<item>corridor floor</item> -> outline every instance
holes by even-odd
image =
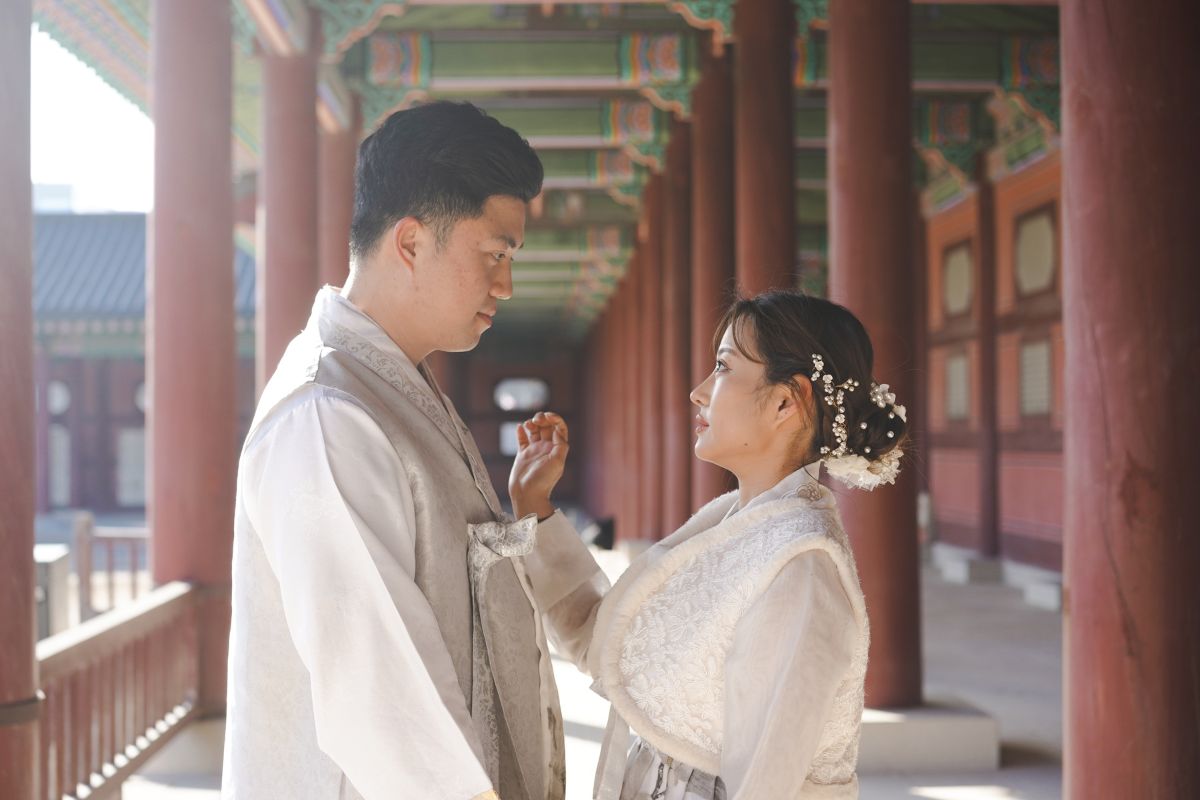
[[[963,774],[861,775],[861,800],[920,798],[928,800],[1054,800],[1061,797],[1061,615],[1024,605],[1019,591],[1000,585],[955,585],[944,582],[927,568],[923,576],[923,611],[926,696],[930,699],[966,702],[994,716],[999,721],[1003,745],[1001,770]],[[222,723],[218,722],[199,727],[165,750],[125,785],[124,800],[215,800],[218,796]],[[555,665],[566,723],[568,782],[567,800],[588,800],[607,715],[607,704],[589,690],[590,680],[559,659]],[[604,567],[613,576],[625,566],[621,555],[603,553]]]

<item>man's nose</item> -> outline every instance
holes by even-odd
[[[505,300],[510,299],[513,295],[513,287],[511,259],[505,259],[498,269],[492,289],[492,295],[500,300]]]

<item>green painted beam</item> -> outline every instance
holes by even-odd
[[[687,30],[663,33],[638,33],[549,31],[504,33],[378,31],[355,47],[359,51],[342,61],[348,78],[358,78],[371,85],[401,88],[460,89],[466,85],[493,86],[498,82],[520,84],[526,78],[570,85],[578,81],[585,88],[636,90],[643,87],[694,83],[697,77],[695,37]]]
[[[794,175],[797,180],[825,180],[827,171],[827,155],[825,150],[798,150],[794,156]]]
[[[527,230],[522,255],[531,250],[573,250],[579,252],[597,251],[611,253],[624,252],[633,246],[632,230],[619,226],[604,226],[602,227],[581,227],[565,229],[539,229]]]
[[[801,189],[796,192],[795,199],[795,218],[797,223],[828,223],[827,195],[825,191],[810,189]]]
[[[428,31],[533,32],[544,30],[588,32],[599,29],[624,32],[641,31],[664,32],[678,31],[687,27],[683,20],[664,6],[644,2],[621,4],[557,0],[547,8],[547,4],[530,2],[519,3],[462,5],[439,2],[397,2],[393,0],[311,0],[322,17],[322,25],[327,56],[333,56],[351,47],[360,39],[375,31]]]

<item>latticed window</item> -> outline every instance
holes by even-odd
[[[1037,341],[1022,344],[1020,351],[1020,404],[1021,414],[1025,416],[1043,415],[1050,413],[1052,396],[1052,360],[1051,347],[1049,341]]]
[[[966,420],[969,415],[970,389],[969,376],[969,362],[966,354],[960,353],[949,356],[946,360],[945,406],[947,419],[954,420]]]
[[[945,250],[943,257],[943,305],[947,316],[957,316],[968,312],[971,306],[973,291],[973,263],[970,242],[962,242]]]
[[[1046,207],[1023,217],[1017,223],[1015,248],[1017,288],[1022,295],[1036,294],[1051,289],[1055,280],[1057,257],[1056,230],[1053,209]]]

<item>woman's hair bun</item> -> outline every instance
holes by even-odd
[[[896,413],[895,406],[890,404],[881,407],[869,397],[862,387],[846,397],[848,449],[851,453],[861,455],[871,461],[878,460],[903,442],[907,433],[907,423],[901,414]]]

